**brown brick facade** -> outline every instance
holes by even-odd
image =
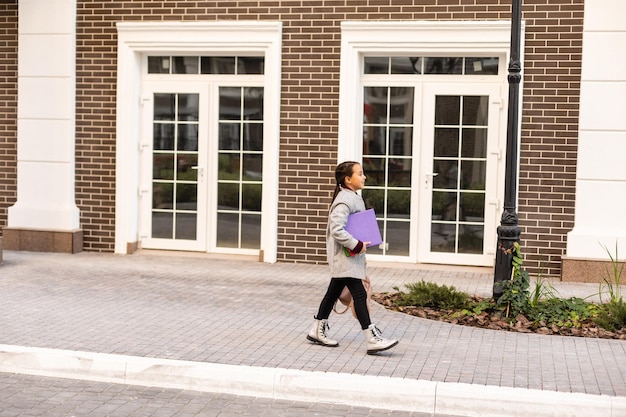
[[[510,0],[386,0],[238,1],[166,1],[78,0],[77,63],[76,196],[81,215],[85,251],[112,251],[114,242],[115,192],[116,21],[162,21],[279,20],[283,22],[282,79],[281,101],[278,260],[293,262],[325,262],[324,226],[332,189],[331,177],[337,153],[340,41],[340,22],[348,20],[505,20],[510,18]],[[526,265],[533,273],[541,270],[544,275],[560,275],[560,255],[565,253],[567,232],[573,228],[580,77],[582,43],[583,0],[523,0],[523,17],[526,24],[519,208]],[[6,122],[0,128],[3,133],[0,145],[0,225],[6,225],[6,208],[15,202],[16,37],[16,2],[0,4],[0,53],[7,58],[0,67],[4,82],[0,88],[7,98],[0,113]]]
[[[12,1],[4,1],[0,3],[0,228],[7,225],[7,209],[15,203],[17,194],[16,172],[17,146],[17,61],[18,27],[17,0]]]

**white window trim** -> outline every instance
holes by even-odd
[[[505,54],[507,66],[510,55],[510,35],[511,25],[510,21],[388,21],[382,22],[349,21],[341,23],[341,52],[338,142],[338,161],[353,159],[358,161],[362,157],[358,139],[353,136],[361,133],[362,109],[353,104],[362,102],[361,80],[362,68],[362,56],[368,54],[380,54],[384,56],[408,54],[414,56],[450,54],[467,56],[473,54],[481,56],[491,53],[498,55]],[[524,24],[521,39],[524,39]]]
[[[186,54],[237,53],[259,53],[265,57],[265,105],[267,109],[265,123],[266,142],[264,150],[263,172],[264,180],[262,209],[263,217],[261,228],[261,253],[265,262],[277,262],[278,184],[280,107],[281,57],[282,24],[278,22],[121,22],[117,24],[118,36],[117,118],[116,143],[116,196],[115,253],[126,254],[128,244],[139,241],[138,211],[139,207],[139,172],[140,92],[142,75],[141,55],[147,53],[182,53]]]
[[[363,70],[362,66],[363,56],[446,56],[506,56],[501,65],[500,73],[508,71],[511,42],[511,21],[393,21],[377,22],[357,21],[341,22],[341,53],[338,140],[338,162],[346,160],[360,161],[362,157],[361,139],[363,111],[362,107],[354,104],[363,102],[362,82]],[[504,194],[504,167],[505,137],[503,143],[497,183],[498,200]],[[416,255],[412,255],[407,258],[385,257],[385,261],[409,262]],[[524,51],[524,39],[525,25],[522,21],[521,30],[521,51]],[[521,131],[521,116],[517,130]],[[521,109],[522,95],[520,94],[519,108]],[[505,93],[503,105],[507,106]],[[411,254],[417,252],[413,247]],[[517,169],[519,177],[519,159]],[[518,140],[518,156],[520,145]]]

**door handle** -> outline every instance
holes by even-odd
[[[204,168],[202,167],[196,166],[192,166],[191,169],[199,171],[198,172],[198,179],[203,179],[204,177]]]
[[[430,181],[432,184],[432,179],[440,174],[438,173],[434,172],[436,173],[427,173],[423,174],[426,176],[425,184],[425,188],[429,188],[428,187]]]

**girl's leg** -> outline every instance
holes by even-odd
[[[361,279],[353,278],[346,278],[346,284],[353,298],[355,313],[363,331],[371,325],[371,321],[367,304],[367,293]]]
[[[346,285],[346,278],[331,278],[327,291],[322,300],[319,307],[318,312],[315,318],[319,320],[326,320],[329,316],[332,311],[334,305]]]

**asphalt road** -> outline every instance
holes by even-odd
[[[371,417],[454,417],[413,412],[384,410],[333,404],[300,402],[182,390],[116,384],[88,381],[15,374],[0,373],[0,417],[200,417],[231,417],[235,416],[274,417],[311,417],[316,416]]]

